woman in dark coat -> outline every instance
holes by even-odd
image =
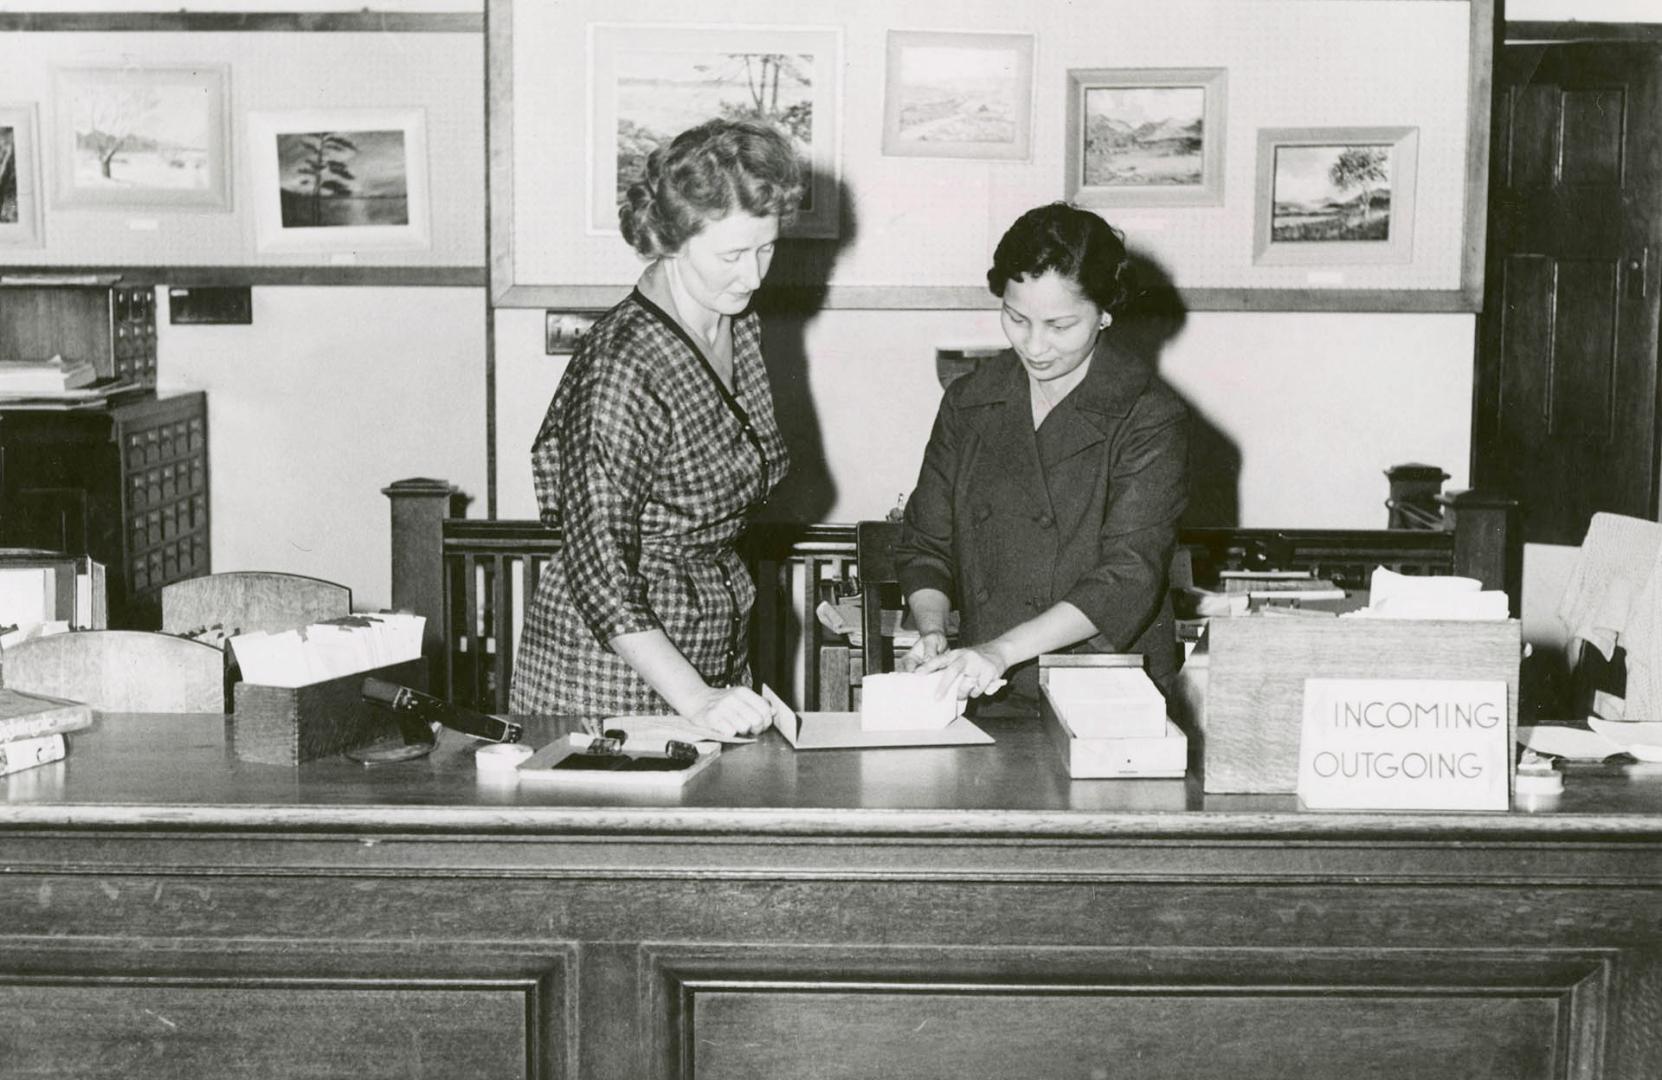
[[[1115,348],[1108,330],[1133,291],[1133,277],[1121,235],[1094,213],[1059,203],[1028,210],[1010,227],[996,248],[988,285],[1002,301],[1001,323],[1013,349],[951,384],[941,404],[896,550],[900,584],[921,636],[901,663],[902,669],[953,671],[960,696],[997,694],[998,712],[1036,711],[1038,654],[1063,651],[1143,653],[1150,676],[1164,687],[1177,665],[1166,577],[1186,496],[1186,410],[1140,360]],[[961,608],[961,648],[948,650],[944,627],[954,596]]]
[[[650,157],[645,178],[631,188],[619,214],[624,238],[651,261],[630,296],[595,323],[565,372],[532,450],[533,468],[542,520],[564,530],[564,550],[545,569],[526,619],[511,695],[511,711],[603,715],[677,712],[721,734],[754,733],[770,724],[769,706],[748,686],[747,641],[754,585],[734,546],[750,512],[762,504],[788,468],[785,446],[774,417],[752,297],[768,270],[781,222],[795,210],[801,189],[796,153],[785,136],[760,121],[713,121],[681,134]]]

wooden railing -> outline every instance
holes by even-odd
[[[431,665],[432,686],[455,702],[492,712],[507,711],[513,657],[526,611],[544,566],[561,548],[560,532],[536,521],[471,519],[451,515],[452,487],[441,480],[405,480],[384,489],[392,504],[392,604],[428,618],[423,650]],[[1188,528],[1179,534],[1199,584],[1211,581],[1219,569],[1306,569],[1351,589],[1364,588],[1374,566],[1383,565],[1404,574],[1464,574],[1517,597],[1515,558],[1509,543],[1512,503],[1464,494],[1445,499],[1445,530],[1307,530]],[[758,584],[750,651],[752,673],[802,708],[819,707],[820,647],[830,639],[813,613],[819,601],[859,596],[854,525],[763,524],[750,528],[740,548]]]

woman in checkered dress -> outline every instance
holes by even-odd
[[[629,297],[597,321],[565,372],[532,450],[533,468],[542,519],[564,530],[564,550],[544,570],[525,624],[512,685],[512,711],[594,715],[677,712],[720,733],[755,733],[770,723],[768,706],[748,685],[747,643],[754,584],[733,545],[753,512],[787,471],[786,449],[775,419],[751,298],[769,267],[781,221],[794,212],[802,190],[796,155],[787,137],[760,121],[712,121],[681,134],[651,155],[644,179],[632,186],[619,212],[624,238],[650,263]]]

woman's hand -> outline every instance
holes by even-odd
[[[722,736],[750,736],[758,734],[772,724],[771,708],[765,699],[747,687],[710,687],[695,709],[685,714],[691,722]]]
[[[998,650],[989,644],[976,647],[955,649],[941,654],[921,664],[916,670],[922,673],[942,671],[951,673],[951,677],[942,679],[942,694],[946,693],[949,687],[961,699],[994,693],[1004,685],[1003,677],[1008,665]]]
[[[909,650],[898,659],[896,666],[898,671],[905,672],[917,671],[921,665],[949,651],[945,633],[941,631],[928,631],[920,634],[918,639]]]

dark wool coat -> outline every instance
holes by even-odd
[[[1164,688],[1178,660],[1166,580],[1187,495],[1187,411],[1177,397],[1138,359],[1111,346],[1103,334],[1084,380],[1051,411],[1037,431],[1033,429],[1029,380],[1013,352],[988,361],[950,386],[942,401],[895,553],[903,595],[931,586],[953,598],[961,613],[961,644],[982,644],[1061,601],[1071,602],[1089,618],[1099,633],[1071,651],[1143,653],[1150,676]],[[1007,702],[1023,712],[1037,708],[1037,670],[1031,661],[1011,669]]]
[[[570,362],[532,449],[533,471],[543,521],[564,530],[563,552],[544,569],[524,623],[510,698],[513,713],[660,714],[673,711],[607,642],[615,635],[661,628],[710,685],[748,685],[747,640],[755,586],[734,546],[751,510],[760,505],[787,470],[787,452],[774,416],[755,313],[732,319],[734,390],[729,393],[689,336],[663,307],[638,289],[596,323]]]

